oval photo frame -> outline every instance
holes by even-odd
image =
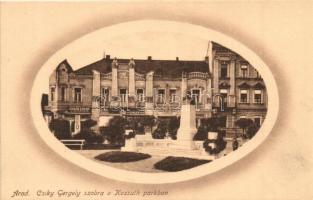
[[[34,123],[39,135],[47,144],[51,148],[62,157],[76,165],[81,167],[93,173],[112,179],[126,182],[152,184],[158,184],[179,182],[193,179],[210,174],[228,166],[244,157],[258,147],[266,138],[270,133],[276,121],[279,109],[278,90],[273,76],[268,66],[251,50],[239,42],[221,33],[201,26],[178,22],[158,20],[141,20],[117,24],[100,29],[79,38],[56,52],[39,70],[35,78],[31,94],[31,110]],[[192,169],[176,172],[148,173],[123,170],[104,165],[91,160],[67,148],[60,142],[51,133],[42,115],[41,106],[41,99],[46,86],[42,83],[46,83],[48,78],[60,61],[64,60],[65,55],[71,55],[75,49],[78,53],[81,46],[90,46],[98,41],[93,39],[100,36],[113,37],[128,34],[133,34],[145,31],[156,32],[161,32],[163,31],[169,33],[181,33],[206,40],[211,40],[220,44],[234,51],[249,61],[252,65],[262,76],[267,88],[268,100],[268,109],[266,117],[261,127],[255,136],[247,143],[235,151],[208,164],[201,165]],[[136,29],[127,29],[127,33],[124,32],[126,27],[136,27]]]

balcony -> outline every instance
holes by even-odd
[[[112,73],[109,73],[105,74],[101,74],[101,79],[110,80],[112,79]]]
[[[202,79],[206,80],[207,78],[207,74],[206,73],[198,72],[190,72],[188,75],[188,79]]]

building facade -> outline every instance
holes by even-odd
[[[173,60],[155,60],[150,56],[146,59],[122,59],[112,58],[108,55],[96,62],[74,71],[70,64],[65,60],[59,64],[51,75],[49,81],[49,102],[45,109],[50,111],[53,118],[63,117],[76,124],[73,132],[78,132],[80,128],[77,122],[87,119],[99,120],[102,116],[124,115],[129,116],[140,116],[153,115],[157,117],[167,117],[180,116],[181,105],[186,102],[186,99],[192,100],[196,107],[196,116],[197,126],[199,126],[202,118],[221,117],[225,119],[225,127],[228,134],[232,134],[236,131],[235,122],[238,118],[245,117],[253,119],[257,124],[261,125],[266,115],[267,109],[267,97],[266,88],[262,78],[255,68],[246,60],[234,52],[212,41],[209,46],[208,53],[203,61],[184,61],[177,58]]]

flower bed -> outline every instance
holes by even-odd
[[[148,154],[139,153],[133,152],[125,152],[117,151],[113,151],[111,152],[107,152],[99,155],[95,157],[95,159],[108,162],[112,162],[116,163],[121,162],[130,162],[142,160],[152,157]]]
[[[169,172],[173,172],[180,171],[192,168],[200,165],[205,164],[210,162],[210,160],[203,160],[190,158],[182,157],[174,157],[170,156],[154,164],[154,168],[160,170],[168,171]]]

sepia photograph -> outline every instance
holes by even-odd
[[[111,57],[109,49],[103,49],[103,58],[92,63],[75,70],[66,58],[56,66],[49,78],[49,93],[42,94],[42,109],[43,115],[52,134],[67,147],[86,157],[105,164],[122,169],[145,172],[180,171],[211,162],[236,150],[253,138],[258,131],[266,117],[267,109],[267,94],[265,84],[259,72],[244,58],[230,49],[212,41],[207,41],[207,49],[202,49],[205,44],[201,44],[188,51],[192,52],[197,51],[198,56],[203,54],[203,59],[191,60],[178,57],[171,59],[156,59],[153,55],[149,55],[144,59]],[[149,44],[153,39],[153,33],[141,33],[147,37],[135,42],[141,45],[155,47]],[[172,45],[185,45],[173,37]],[[172,49],[177,49],[176,55],[182,54],[180,48],[171,45]],[[132,52],[136,52],[136,47],[130,46]],[[158,36],[158,40],[162,41],[162,36]]]

